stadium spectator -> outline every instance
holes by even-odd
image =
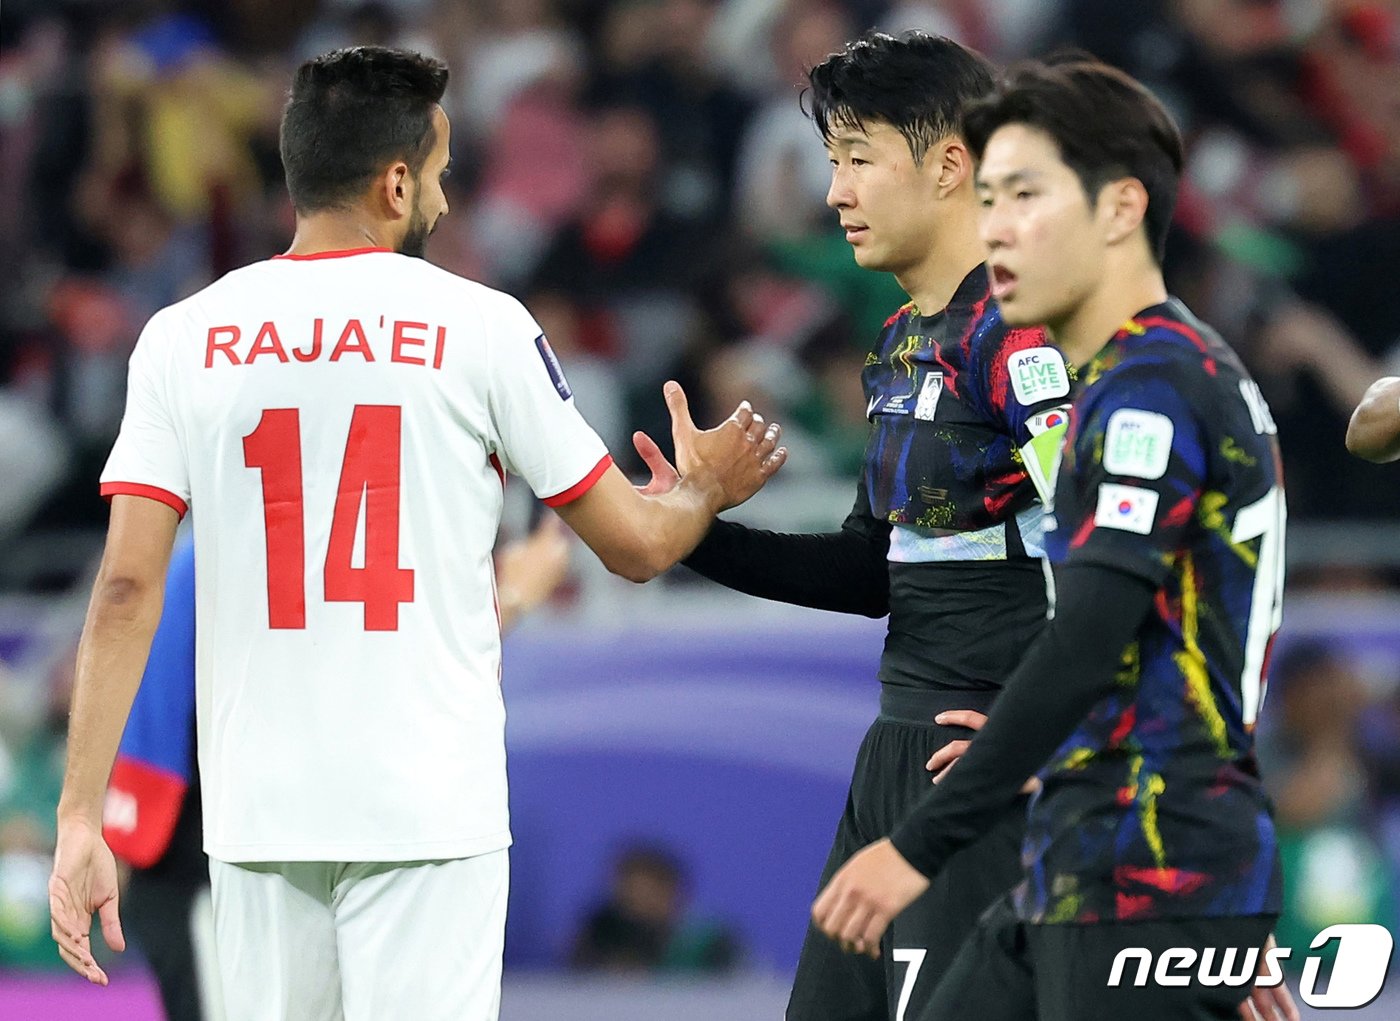
[[[576,970],[619,972],[721,972],[734,968],[740,956],[736,938],[723,926],[688,918],[685,908],[687,878],[684,867],[672,852],[657,846],[640,844],[625,849],[615,861],[608,899],[591,912],[575,940],[570,962]]]

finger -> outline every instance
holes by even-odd
[[[1276,996],[1280,988],[1286,992],[1286,987],[1281,986],[1274,988],[1262,988],[1256,987],[1252,992],[1249,1002],[1257,1017],[1263,1021],[1280,1021],[1288,1015],[1283,1004]]]
[[[683,389],[680,384],[672,380],[667,382],[663,388],[663,394],[671,417],[673,437],[679,432],[687,434],[696,430],[688,405],[688,400]]]
[[[1301,1021],[1301,1015],[1288,987],[1281,984],[1271,990],[1276,1010],[1281,1013],[1285,1021]]]
[[[677,476],[678,474],[674,466],[668,461],[656,442],[646,432],[638,431],[633,434],[634,446],[644,463],[651,472],[654,478],[661,477]]]
[[[942,770],[964,754],[971,742],[967,740],[960,740],[951,742],[939,749],[931,756],[926,765],[926,769],[930,771]]]
[[[940,713],[935,717],[935,723],[946,726],[959,726],[974,730],[980,730],[987,720],[987,715],[971,710],[954,710]]]
[[[99,906],[98,910],[99,918],[104,939],[110,949],[119,952],[124,951],[125,947],[124,936],[119,917],[117,893],[113,893],[109,899]]]
[[[844,936],[849,918],[860,907],[851,890],[837,890],[828,908],[822,930],[829,938],[839,943],[844,939],[849,942],[848,938]]]
[[[59,956],[70,969],[86,978],[95,984],[105,984],[105,976],[90,959],[86,960],[73,954],[70,950],[61,946],[58,948]]]
[[[788,460],[788,450],[784,447],[779,447],[760,464],[760,472],[765,478],[770,477],[778,472]]]
[[[51,886],[50,899],[51,922],[54,936],[57,940],[61,934],[75,944],[87,938],[90,926],[90,914],[78,911],[70,898],[66,885]]]
[[[776,448],[781,435],[781,427],[776,422],[768,425],[758,443],[757,450],[757,455],[761,461],[767,460]]]
[[[863,943],[872,957],[878,957],[882,937],[890,922],[882,910],[874,910],[866,922],[859,942]]]
[[[95,984],[106,985],[108,981],[104,971],[98,966],[86,946],[69,939],[60,939],[58,933],[54,933],[60,958],[71,968]]]
[[[51,927],[51,932],[61,956],[76,963],[77,970],[86,973],[89,968],[93,966],[93,959],[85,943],[77,939],[54,923]]]
[[[862,936],[868,925],[873,908],[861,898],[851,897],[852,902],[841,924],[838,934],[839,939],[854,946],[857,954],[865,954],[868,945]]]
[[[747,432],[754,415],[752,408],[748,401],[742,401],[731,416],[731,420],[735,421],[747,434]]]
[[[756,444],[761,442],[765,433],[767,422],[761,414],[755,412],[746,431],[749,441]]]
[[[813,924],[824,933],[827,931],[827,924],[838,897],[837,893],[832,884],[828,884],[819,894],[812,906],[811,913]]]

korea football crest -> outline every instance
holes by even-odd
[[[914,418],[921,421],[933,421],[939,399],[943,390],[943,374],[939,372],[929,372],[925,377],[914,411]]]

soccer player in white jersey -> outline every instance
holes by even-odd
[[[390,1019],[480,1021],[497,1017],[506,895],[508,830],[498,623],[491,560],[506,470],[516,473],[617,573],[641,582],[666,569],[697,545],[717,511],[750,497],[785,460],[778,433],[744,404],[716,430],[696,430],[678,386],[666,387],[685,480],[665,495],[633,489],[576,410],[565,378],[536,322],[516,300],[415,259],[447,204],[440,185],[449,161],[449,125],[440,105],[448,70],[434,59],[378,48],[354,48],[315,59],[299,68],[283,118],[281,148],[298,229],[286,255],[240,269],[151,318],[131,358],[126,416],[101,482],[112,503],[108,537],[80,646],[50,904],[61,957],[96,984],[107,983],[87,940],[94,911],[110,947],[122,949],[114,859],[101,837],[101,808],[109,771],[161,609],[163,579],[178,519],[195,508],[198,745],[222,987],[230,1020]]]

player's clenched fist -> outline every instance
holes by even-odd
[[[929,880],[908,863],[887,838],[872,844],[856,854],[839,869],[819,895],[812,908],[813,923],[825,934],[851,952],[878,957],[881,937],[896,916],[928,889]]]
[[[780,446],[781,426],[776,423],[767,423],[746,401],[741,403],[731,416],[715,428],[702,431],[693,423],[684,391],[678,383],[671,381],[664,386],[664,395],[672,421],[672,432],[676,455],[676,467],[682,477],[698,472],[713,474],[724,495],[723,510],[740,504],[755,494],[786,461],[788,449]]]

